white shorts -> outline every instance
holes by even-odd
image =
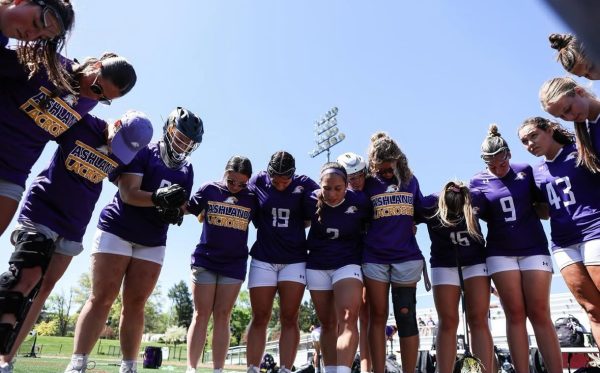
[[[27,219],[23,219],[17,223],[17,225],[11,235],[11,243],[15,243],[18,235],[22,232],[26,232],[39,233],[45,236],[45,237],[54,241],[55,249],[55,253],[61,254],[67,256],[76,256],[83,251],[83,247],[82,242],[68,240],[64,238],[45,225],[35,223]]]
[[[14,200],[18,202],[22,199],[22,196],[24,192],[24,188],[21,186],[5,180],[0,179],[0,195]]]
[[[551,256],[547,255],[534,255],[530,256],[492,256],[487,258],[486,260],[489,276],[499,272],[514,270],[525,271],[532,270],[545,271],[553,273]]]
[[[390,283],[394,283],[402,285],[416,283],[421,279],[421,275],[423,271],[424,261],[420,259],[399,263],[390,264],[364,263],[362,266],[363,272],[365,277],[382,282]]]
[[[558,247],[553,250],[553,256],[560,270],[569,265],[574,263],[581,262],[585,265],[600,265],[600,239],[595,239],[564,248]]]
[[[164,260],[166,246],[160,246],[150,247],[137,244],[123,239],[113,234],[97,229],[94,235],[91,253],[94,254],[98,253],[115,254],[153,262],[162,265]]]
[[[203,267],[191,266],[191,281],[199,285],[205,285],[220,284],[224,285],[239,284],[243,283],[243,280],[233,278],[221,275],[207,269]]]
[[[297,282],[303,285],[306,285],[306,262],[287,264],[270,264],[253,258],[251,261],[248,279],[248,288],[259,287],[276,287],[279,281],[288,281]]]
[[[457,267],[435,267],[431,269],[431,280],[432,286],[441,285],[449,285],[460,286],[460,281]],[[474,277],[486,277],[488,276],[486,263],[484,263],[462,267],[463,279],[465,280]]]
[[[350,264],[334,270],[324,270],[306,269],[307,288],[310,290],[333,290],[333,285],[337,282],[343,279],[352,278],[356,279],[362,282],[363,281],[361,267],[360,265]]]

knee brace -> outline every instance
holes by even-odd
[[[392,299],[394,314],[396,321],[399,337],[408,337],[418,335],[418,328],[416,316],[416,288],[412,287],[394,287],[391,292],[392,294]]]
[[[27,315],[29,309],[33,300],[39,290],[42,279],[39,280],[29,294],[24,295],[20,292],[11,290],[18,284],[21,278],[21,270],[24,268],[31,268],[40,267],[42,272],[42,278],[48,266],[55,247],[53,241],[38,233],[26,232],[22,232],[17,238],[15,245],[15,250],[11,256],[9,262],[9,271],[0,274],[0,316],[7,314],[11,314],[15,315],[16,321],[14,325],[6,323],[0,323],[0,353],[5,354],[9,353],[21,328],[22,323]]]

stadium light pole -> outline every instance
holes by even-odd
[[[337,115],[339,111],[337,107],[333,107],[323,115],[319,120],[315,121],[314,129],[316,146],[313,150],[309,152],[310,157],[313,158],[326,151],[327,153],[327,162],[330,162],[330,150],[331,148],[345,139],[345,134],[340,132],[337,126]]]

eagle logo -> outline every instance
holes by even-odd
[[[525,172],[521,171],[516,174],[515,180],[524,180],[526,176]]]
[[[577,152],[570,152],[572,153],[568,154],[565,160],[566,161],[573,159],[576,159],[577,156]]]
[[[223,201],[224,203],[235,204],[239,201],[238,200],[237,198],[233,196],[229,196],[228,198]]]
[[[76,96],[72,94],[65,95],[67,96],[62,97],[62,100],[70,106],[72,106],[71,107],[76,105],[78,100]]]
[[[304,189],[303,186],[299,186],[301,185],[297,186],[296,186],[292,193],[293,194],[299,194],[303,193]]]
[[[353,214],[357,212],[358,210],[359,209],[355,206],[349,206],[345,212],[345,214]]]
[[[392,184],[387,187],[386,192],[394,192],[398,191],[398,186],[394,184]]]

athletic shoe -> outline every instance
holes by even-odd
[[[0,373],[13,373],[13,361],[10,362],[3,366],[0,366]]]

